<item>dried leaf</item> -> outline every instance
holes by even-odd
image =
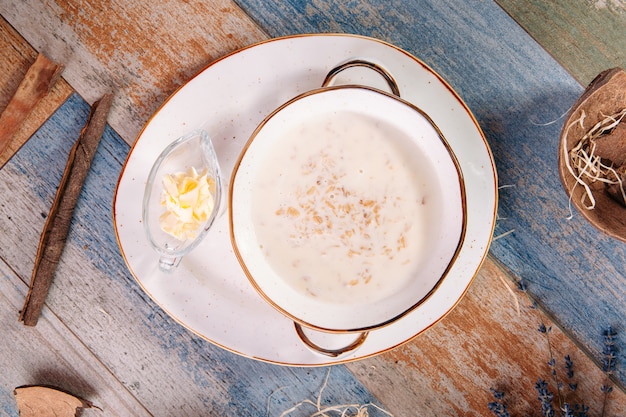
[[[74,396],[65,392],[54,388],[42,386],[26,386],[15,388],[14,393],[18,407],[20,417],[72,417],[77,416],[80,409],[89,408],[93,407],[92,403]]]

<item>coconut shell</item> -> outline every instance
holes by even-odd
[[[592,209],[585,208],[581,201],[584,194],[584,189],[581,185],[576,186],[576,180],[567,167],[566,162],[569,152],[592,127],[609,115],[616,114],[626,108],[626,72],[621,68],[612,68],[601,73],[591,82],[569,112],[561,132],[558,162],[561,181],[573,204],[586,220],[603,232],[622,241],[626,242],[626,207],[611,197],[606,189],[599,188],[594,184],[594,197],[597,205]],[[617,159],[625,157],[614,155],[614,149],[609,157]]]
[[[626,163],[626,122],[619,123],[611,133],[600,137],[595,140],[596,147],[595,150],[595,155],[596,155],[603,159],[612,162],[613,166],[620,167]]]
[[[611,184],[607,189],[608,194],[616,201],[620,204],[626,208],[626,200],[623,192],[621,187],[617,184]],[[619,175],[623,184],[626,184],[626,165],[622,165],[617,171],[617,175]]]

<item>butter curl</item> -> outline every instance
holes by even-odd
[[[186,172],[181,172],[165,175],[162,180],[163,190],[160,203],[165,208],[165,212],[159,217],[160,226],[163,231],[180,240],[186,240],[195,238],[210,216],[215,206],[214,196],[216,187],[215,180],[207,174],[206,170],[199,173],[194,167],[190,167]]]

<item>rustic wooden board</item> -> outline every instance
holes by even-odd
[[[525,279],[530,291],[585,349],[597,358],[602,348],[596,334],[609,324],[620,329],[626,315],[626,277],[623,266],[626,262],[626,245],[602,235],[576,215],[569,221],[568,198],[559,181],[557,167],[558,138],[564,114],[583,91],[583,87],[495,3],[482,1],[459,2],[451,1],[361,1],[357,8],[340,1],[329,1],[322,4],[287,1],[238,0],[242,6],[272,37],[296,33],[333,31],[351,32],[378,37],[400,46],[423,60],[447,80],[466,102],[482,127],[493,150],[501,187],[496,235],[512,232],[492,245],[491,254],[511,271],[515,279]],[[618,345],[626,346],[626,331],[620,331]],[[617,371],[621,382],[626,382],[626,366]],[[620,363],[626,363],[626,349],[619,352]],[[621,38],[626,37],[626,30],[614,35]]]
[[[112,85],[122,86],[111,122],[129,144],[150,114],[175,87],[210,60],[256,40],[291,33],[329,31],[362,33],[388,40],[416,54],[443,75],[472,107],[494,148],[502,184],[514,186],[502,189],[502,207],[497,234],[515,229],[514,233],[496,242],[491,254],[529,282],[530,291],[598,357],[602,327],[623,322],[623,250],[618,246],[595,267],[583,265],[583,272],[602,276],[601,282],[580,282],[578,265],[556,273],[551,269],[563,259],[581,259],[580,243],[599,236],[584,226],[574,226],[572,243],[564,244],[562,214],[566,209],[565,195],[550,176],[559,127],[558,118],[583,89],[493,2],[360,2],[356,5],[342,2],[241,2],[251,18],[231,3],[150,3],[138,0],[101,9],[98,1],[48,2],[33,0],[17,4],[0,3],[0,13],[42,52],[54,51],[72,70],[63,74],[89,103]],[[285,368],[259,363],[227,353],[190,334],[156,307],[130,278],[117,248],[110,218],[112,193],[128,146],[109,128],[85,190],[44,318],[57,317],[152,415],[267,415],[277,415],[306,397],[314,400],[329,369]],[[545,346],[535,330],[538,319],[521,303],[521,321],[511,296],[490,260],[458,308],[435,327],[403,347],[379,357],[333,369],[324,397],[325,404],[380,401],[396,415],[485,415],[490,386],[506,389],[520,411],[534,408],[532,383],[538,375],[545,375]],[[0,256],[12,269],[0,286],[24,286],[25,291],[41,229],[70,145],[77,136],[89,105],[75,95],[0,172],[0,229],[7,244],[0,245]],[[563,334],[554,332],[559,354],[571,353],[585,375],[592,373],[584,388],[593,391],[600,381],[598,372]],[[173,28],[186,28],[183,13],[187,6],[195,10],[188,39]],[[85,384],[99,386],[93,375],[76,368]],[[619,393],[612,404],[618,412],[624,401]],[[2,357],[0,365],[6,368],[19,366]],[[16,384],[2,381],[6,392]],[[115,23],[110,32],[101,22]],[[610,266],[608,278],[599,271]],[[26,367],[11,375],[25,375]]]
[[[126,268],[115,239],[111,209],[116,182],[129,147],[112,129],[107,127],[74,214],[72,228],[42,316],[43,321],[57,317],[121,383],[152,415],[264,415],[270,398],[274,415],[318,392],[328,369],[289,368],[263,363],[235,355],[212,345],[187,331],[158,308],[138,286]],[[45,215],[51,203],[65,163],[65,157],[83,125],[90,106],[77,95],[73,95],[0,171],[0,228],[3,232],[3,241],[12,243],[0,245],[0,256],[14,273],[1,281],[3,293],[5,285],[22,286],[25,293]],[[336,403],[377,401],[344,366],[334,368],[326,391],[329,401]],[[1,303],[4,315],[17,317],[18,310]],[[0,367],[15,368],[7,356],[0,356]],[[18,351],[21,347],[8,340],[8,347]],[[95,384],[87,374],[85,384]],[[21,297],[11,305],[22,305]],[[24,327],[16,332],[33,331]]]
[[[3,68],[0,72],[0,111],[5,108],[30,66],[34,61],[38,52],[31,48],[6,21],[0,17],[0,54]],[[73,91],[69,85],[61,78],[45,98],[39,103],[13,139],[8,148],[0,157],[0,168],[39,127],[47,118]]]
[[[48,313],[38,324],[36,328],[26,328],[17,319],[17,313],[22,306],[26,295],[27,287],[4,262],[0,262],[0,274],[3,280],[0,293],[0,323],[1,327],[0,348],[2,355],[0,361],[0,416],[17,416],[17,407],[13,393],[14,388],[24,385],[50,385],[67,391],[79,397],[88,398],[107,415],[130,416],[149,416],[150,414],[129,391],[86,347],[78,337],[69,330],[58,316]],[[83,412],[85,416],[101,415],[100,411],[94,409]]]
[[[183,410],[186,415],[219,414],[265,415],[268,406],[273,417],[307,398],[315,401],[329,368],[285,368],[245,359],[219,349],[191,334],[164,314],[138,287],[126,269],[116,244],[110,216],[106,209],[111,203],[115,179],[129,148],[111,129],[107,129],[79,204],[69,240],[42,319],[55,321],[61,332],[79,337],[75,342],[92,352],[79,352],[79,358],[95,357],[152,415],[168,415]],[[489,259],[464,299],[444,320],[406,345],[383,355],[345,366],[332,367],[328,385],[322,395],[325,405],[374,402],[397,415],[486,415],[491,387],[506,390],[511,410],[537,410],[533,385],[538,376],[547,377],[547,342],[536,329],[541,322],[551,325],[549,319],[530,306],[524,295],[510,290],[511,283]],[[45,328],[28,329],[17,323],[17,313],[25,293],[44,213],[53,196],[55,183],[61,175],[63,159],[88,112],[88,104],[74,94],[0,172],[0,228],[14,245],[0,248],[0,257],[11,265],[11,274],[2,283],[2,291],[13,302],[0,304],[17,338],[5,338],[6,349],[28,354],[14,345],[33,331],[46,339]],[[555,328],[553,344],[556,359],[571,353],[579,376],[580,392],[588,404],[597,408],[602,375],[598,368],[566,337]],[[32,371],[31,362],[3,356],[0,365],[11,370],[3,382],[8,396],[14,379]],[[65,380],[66,389],[76,391],[75,383],[96,386],[96,376],[75,366],[76,377]],[[83,398],[112,407],[100,388],[87,390],[78,386]],[[624,392],[615,391],[611,398],[609,416],[617,415],[626,402]],[[36,168],[44,160],[54,161],[44,175]],[[49,342],[63,351],[69,349],[56,339]],[[8,192],[12,186],[25,191],[20,196]],[[10,285],[19,290],[6,292]]]
[[[534,0],[527,1],[505,0],[496,0],[509,14],[537,40],[583,85],[589,84],[597,74],[606,69],[626,66],[626,3],[621,0],[603,0],[597,1],[575,0],[554,0],[550,1]]]
[[[552,355],[557,361],[558,378],[567,386],[562,390],[565,399],[571,403],[585,404],[590,407],[589,416],[600,416],[604,398],[600,387],[606,383],[604,374],[561,330],[551,324],[551,320],[540,309],[536,308],[527,294],[515,288],[493,260],[488,259],[463,300],[445,319],[410,343],[381,356],[347,365],[370,390],[395,415],[429,415],[446,416],[489,415],[487,404],[494,400],[490,388],[506,392],[505,399],[512,416],[540,415],[541,408],[534,385],[539,377],[551,381],[551,389],[556,398],[557,392],[547,363]],[[604,416],[621,416],[626,408],[626,393],[615,389],[609,398]],[[575,392],[567,388],[568,381],[564,368],[564,358],[568,354],[574,362],[574,382],[579,384]],[[537,330],[542,323],[553,328],[548,337]],[[599,331],[595,338],[602,341],[602,335]]]
[[[0,1],[0,14],[37,50],[45,53],[52,59],[65,64],[64,77],[75,90],[91,104],[106,92],[115,91],[116,95],[110,118],[111,125],[128,143],[132,143],[149,117],[166,98],[185,81],[210,62],[223,55],[251,43],[264,39],[268,36],[230,0],[161,2],[113,0],[104,5],[98,0],[49,1],[45,0],[29,0],[20,2]]]

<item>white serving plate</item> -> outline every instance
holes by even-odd
[[[119,180],[114,203],[114,223],[119,244],[130,271],[143,289],[164,311],[189,330],[222,348],[247,357],[283,365],[314,366],[352,361],[381,353],[407,342],[443,318],[461,299],[484,261],[492,238],[497,206],[497,179],[492,155],[478,124],[465,104],[446,82],[417,58],[394,46],[371,38],[349,35],[302,35],[270,40],[238,51],[212,63],[173,94],[153,116],[141,132],[128,157]],[[359,58],[376,63],[387,69],[397,82],[403,98],[424,110],[439,127],[458,158],[466,188],[467,221],[465,238],[454,264],[436,292],[409,314],[388,326],[372,331],[358,350],[337,358],[316,354],[304,345],[295,332],[293,322],[268,304],[254,289],[238,263],[231,246],[227,212],[222,212],[204,241],[191,253],[184,258],[176,271],[168,275],[158,270],[158,255],[150,248],[141,223],[141,204],[145,185],[150,169],[161,150],[184,133],[199,127],[205,128],[213,139],[226,186],[241,150],[258,124],[275,109],[298,94],[317,88],[330,69],[342,62]],[[379,77],[366,70],[353,69],[338,76],[334,84],[353,83],[386,89]]]

